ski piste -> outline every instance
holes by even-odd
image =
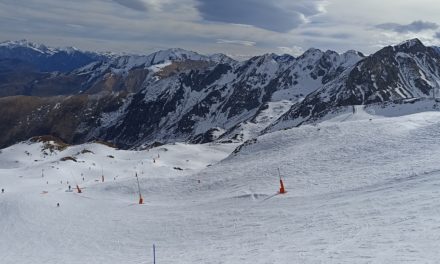
[[[300,127],[260,136],[255,143],[242,147],[237,151],[238,144],[171,144],[146,150],[118,150],[98,144],[71,146],[47,156],[43,154],[45,144],[24,142],[2,150],[0,154],[0,188],[5,188],[5,193],[0,195],[0,214],[2,263],[43,263],[48,264],[69,263],[140,263],[152,261],[151,244],[161,244],[158,263],[215,263],[220,259],[226,263],[364,263],[365,259],[379,263],[413,262],[417,260],[440,261],[437,252],[440,193],[437,188],[440,184],[440,143],[438,139],[440,124],[440,113],[433,111],[393,117],[372,117],[360,108],[354,115],[350,111],[320,124]],[[84,190],[83,194],[65,192],[68,181],[74,188],[76,180]],[[278,196],[279,180],[278,166],[288,194]],[[146,201],[141,207],[138,203],[139,186]],[[100,182],[102,163],[106,179],[115,179]],[[78,162],[59,160],[67,156],[75,157]],[[139,185],[133,177],[141,171]],[[159,152],[161,162],[152,162]],[[22,157],[27,150],[33,158]],[[86,148],[94,153],[80,154]],[[341,122],[349,114],[352,118]],[[43,178],[40,168],[45,168]]]

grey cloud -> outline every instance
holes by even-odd
[[[309,37],[325,38],[338,39],[348,39],[352,37],[352,34],[344,33],[334,33],[330,34],[314,31],[303,31],[305,32],[301,32],[301,35]]]
[[[298,56],[304,53],[304,49],[302,47],[298,46],[286,47],[282,46],[277,48],[279,49],[277,50],[281,51],[282,54],[291,54],[295,56]]]
[[[335,34],[330,34],[329,37],[337,39],[348,39],[352,37],[352,35],[347,33],[333,33]]]
[[[246,46],[255,46],[256,44],[257,43],[252,41],[238,40],[234,40],[218,39],[216,43],[221,44],[232,44]]]
[[[305,32],[301,32],[301,35],[305,36],[316,37],[322,37],[326,35],[324,34],[319,32],[313,31],[303,31]]]
[[[276,2],[257,0],[243,0],[239,1],[235,0],[197,0],[198,4],[197,7],[203,19],[210,21],[217,22],[251,25],[260,28],[278,32],[287,32],[305,23],[306,18],[321,13],[322,9],[320,6],[321,1],[298,1],[295,3],[288,3],[284,1],[276,1]]]
[[[399,33],[411,33],[409,32],[417,33],[426,30],[434,30],[438,28],[439,26],[438,24],[431,22],[427,22],[419,20],[418,20],[409,24],[387,23],[376,25],[376,28],[392,31]]]
[[[112,1],[121,5],[128,8],[139,11],[148,11],[148,9],[146,3],[141,0],[112,0]]]

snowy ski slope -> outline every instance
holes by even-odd
[[[120,151],[98,144],[75,146],[44,156],[41,151],[42,143],[22,143],[3,150],[0,155],[0,187],[7,190],[0,197],[0,263],[152,263],[151,245],[156,243],[158,263],[440,263],[437,248],[440,232],[440,112],[427,112],[397,117],[381,117],[364,112],[362,107],[356,107],[353,116],[334,118],[322,123],[271,133],[257,138],[257,142],[244,147],[237,153],[229,154],[238,146],[233,144],[191,145],[182,144],[168,145],[145,151]],[[288,193],[284,195],[274,195],[278,189],[277,167],[281,170]],[[145,205],[136,205],[138,198],[134,172],[138,172]],[[84,193],[67,192],[67,179],[72,186],[79,184]],[[68,156],[75,157],[78,162],[58,160]],[[81,153],[86,148],[94,153]],[[102,170],[106,181],[101,183]]]

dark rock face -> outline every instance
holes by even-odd
[[[216,81],[223,75],[233,68],[229,65],[223,64],[219,64],[212,70],[205,72],[191,71],[187,74],[183,76],[181,80],[182,84],[188,87],[192,87],[193,90],[197,91],[201,91],[205,88],[211,85]]]
[[[153,101],[145,101],[145,95],[141,93],[135,95],[132,100],[123,119],[115,125],[108,128],[104,133],[104,137],[105,139],[116,143],[123,146],[128,147],[138,142],[140,138],[144,138],[153,135],[155,131],[157,131],[164,116],[166,116],[171,113],[175,112],[179,103],[183,98],[183,89],[178,89],[175,93],[171,94],[172,93],[163,94]]]

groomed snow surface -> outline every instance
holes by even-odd
[[[438,244],[440,233],[440,112],[427,112],[398,117],[369,116],[356,107],[356,117],[330,120],[318,125],[310,125],[260,136],[256,143],[244,147],[236,154],[229,154],[238,146],[225,144],[189,145],[184,144],[168,145],[145,151],[121,151],[98,144],[75,146],[43,155],[41,143],[22,143],[3,150],[0,155],[0,187],[7,191],[0,195],[0,263],[152,263],[152,244],[157,246],[156,263],[440,263]],[[287,194],[274,196],[278,189],[278,166],[284,179]],[[135,171],[138,175],[145,204],[139,206]],[[73,188],[78,183],[84,193],[67,192],[67,180]],[[68,156],[76,158],[77,162],[59,160]],[[100,182],[102,171],[106,182]]]

